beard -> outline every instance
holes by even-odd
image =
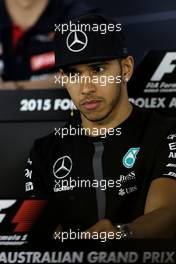
[[[82,115],[88,120],[92,122],[101,122],[105,120],[109,117],[110,117],[113,112],[114,109],[118,106],[121,96],[121,91],[122,86],[120,83],[119,88],[117,84],[117,93],[115,99],[110,103],[108,108],[106,112],[106,108],[103,112],[103,109],[100,113],[96,113],[96,112],[88,114],[83,111],[82,112],[79,108],[79,110],[81,114]]]

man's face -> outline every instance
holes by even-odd
[[[122,72],[120,61],[116,59],[113,60],[86,64],[71,66],[64,70],[63,76],[75,76],[77,73],[79,77],[83,76],[86,78],[82,82],[78,80],[77,83],[71,83],[70,79],[66,86],[69,93],[76,106],[84,117],[91,121],[98,121],[102,120],[108,116],[113,110],[117,105],[120,97],[121,85],[121,76]]]

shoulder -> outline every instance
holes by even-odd
[[[39,138],[34,141],[33,148],[36,151],[41,153],[45,153],[47,149],[48,150],[53,149],[53,148],[62,144],[70,144],[70,142],[72,139],[71,135],[70,137],[69,129],[70,127],[74,127],[76,124],[74,123],[68,122],[63,126],[59,127],[55,127],[53,132],[43,137]]]
[[[159,130],[161,135],[163,131],[164,134],[167,134],[176,129],[176,122],[175,118],[171,117],[172,116],[167,116],[163,114],[158,114],[160,113],[153,112],[151,119],[151,124],[159,133]]]
[[[53,132],[40,138],[37,138],[34,142],[35,147],[50,147],[57,142],[62,140],[62,138],[61,131],[69,125],[67,124],[61,127],[55,127]]]
[[[132,120],[132,125],[135,125],[138,129],[142,131],[143,139],[143,143],[146,149],[153,148],[159,145],[163,142],[167,142],[167,137],[171,134],[176,134],[176,122],[175,118],[164,115],[152,110],[153,109],[145,109],[137,107],[134,107],[135,113],[136,114],[133,114],[134,118]]]
[[[54,133],[55,132],[51,133],[43,137],[39,138],[34,141],[34,145],[33,143],[35,149],[38,150],[42,151],[43,150],[47,149],[47,148],[52,146],[55,142],[56,141],[56,137]]]
[[[167,132],[168,131],[173,129],[176,128],[176,119],[173,117],[162,114],[151,109],[146,109],[140,108],[135,106],[134,109],[139,120],[142,119],[146,119],[148,120],[147,124],[149,128],[150,127],[157,130],[160,129],[162,129]]]

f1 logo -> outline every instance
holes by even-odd
[[[161,80],[165,74],[170,73],[172,73],[174,70],[176,66],[176,52],[168,52],[164,57],[157,69],[153,75],[151,79],[151,81],[161,81]]]
[[[47,203],[47,200],[24,200],[18,207],[17,211],[14,216],[11,222],[12,223],[16,225],[14,232],[25,232],[29,231],[42,211],[45,207]],[[17,201],[18,200],[10,199],[8,200],[0,200],[0,224],[2,223],[8,213],[8,208],[15,204]],[[2,210],[7,211],[7,213],[1,213]]]
[[[0,200],[0,222],[1,224],[6,215],[5,213],[1,213],[2,210],[5,209],[6,209],[12,206],[16,201],[17,200]]]
[[[47,202],[46,200],[25,200],[20,207],[12,220],[12,223],[15,223],[16,225],[14,232],[25,232],[29,231],[44,208],[46,206]]]

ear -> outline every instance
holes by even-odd
[[[58,74],[58,78],[60,78],[60,82],[62,82],[60,84],[62,88],[66,88],[65,83],[64,85],[62,80],[64,76],[64,72],[63,69],[59,69]]]
[[[122,77],[124,81],[124,82],[128,82],[130,79],[133,73],[134,64],[134,60],[132,56],[128,56],[127,58],[122,59],[121,63],[122,65]]]
[[[61,75],[64,75],[64,73],[63,69],[59,69],[59,72],[57,72]]]

